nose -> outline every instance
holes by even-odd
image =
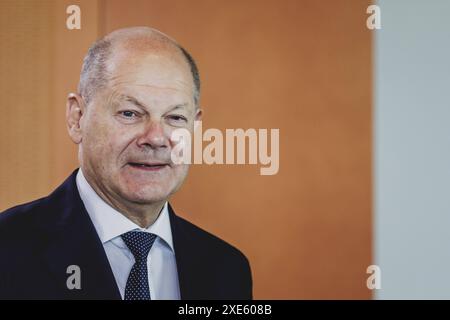
[[[164,128],[162,127],[161,123],[155,120],[150,120],[145,129],[142,135],[137,139],[137,143],[139,147],[149,147],[153,149],[165,148],[168,147],[168,140],[164,132]]]

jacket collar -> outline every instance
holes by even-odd
[[[70,299],[121,299],[120,293],[117,287],[114,276],[101,241],[80,197],[76,184],[77,169],[51,194],[45,200],[46,214],[40,215],[35,224],[42,231],[41,236],[44,263],[47,264],[60,292],[64,292],[64,297]],[[199,270],[198,266],[199,262],[196,258],[196,242],[193,234],[189,233],[190,228],[186,228],[187,222],[177,216],[169,203],[168,208],[173,240],[173,246],[175,251],[181,299],[192,299],[199,296]],[[71,274],[67,272],[67,268],[72,265],[80,267],[81,275],[81,289],[68,290],[67,285],[67,280]]]
[[[116,282],[101,242],[78,193],[75,179],[78,168],[67,178],[65,182],[46,198],[46,213],[41,215],[36,223],[37,227],[44,231],[42,239],[43,243],[43,258],[54,278],[59,292],[63,292],[64,298],[85,299],[117,299],[121,298]],[[81,289],[75,289],[69,290],[66,283],[72,272],[67,273],[67,268],[72,265],[79,266],[81,273]]]

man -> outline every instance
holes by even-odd
[[[47,197],[9,209],[0,215],[0,298],[63,299],[252,299],[252,280],[248,260],[239,250],[176,215],[167,200],[179,189],[188,172],[188,164],[174,164],[170,155],[175,145],[171,138],[172,131],[182,128],[193,132],[195,120],[201,119],[201,110],[198,105],[200,84],[197,67],[191,56],[172,39],[156,30],[144,27],[119,29],[93,44],[85,58],[81,73],[78,93],[69,95],[67,105],[67,126],[70,137],[79,147],[80,167],[63,184]]]

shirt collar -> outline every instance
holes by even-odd
[[[131,230],[139,230],[149,232],[154,234],[161,238],[174,252],[168,209],[168,202],[165,203],[158,217],[154,223],[147,228],[143,228],[138,225],[113,208],[102,199],[89,184],[80,168],[76,177],[76,183],[80,196],[89,215],[103,244],[114,239],[119,236]]]

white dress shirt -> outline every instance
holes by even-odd
[[[163,299],[180,300],[178,276],[172,238],[167,201],[157,219],[153,224],[146,229],[142,228],[110,206],[99,196],[89,184],[83,174],[80,168],[77,174],[76,181],[78,190],[81,198],[102,243],[113,272],[118,287],[123,300],[125,294],[125,290],[127,279],[135,260],[133,255],[122,239],[120,235],[133,230],[139,230],[155,234],[157,237],[150,251],[147,259],[148,275],[151,299],[156,300]]]

